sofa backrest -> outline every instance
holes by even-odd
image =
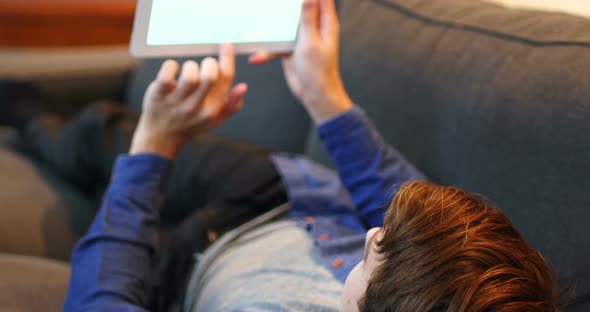
[[[563,297],[568,301],[590,297],[590,103],[590,20],[562,14],[512,10],[474,0],[341,0],[340,11],[342,26],[342,73],[352,98],[369,113],[388,141],[400,150],[435,182],[456,186],[485,195],[505,212],[530,243],[544,254],[557,271],[562,288],[571,291]],[[319,142],[313,137],[307,152],[315,159],[326,161]],[[572,304],[568,311],[590,311],[588,303]]]

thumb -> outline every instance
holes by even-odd
[[[302,8],[302,13],[300,29],[300,35],[302,40],[308,39],[315,40],[319,40],[320,36],[319,13],[319,7],[318,0],[304,0]]]

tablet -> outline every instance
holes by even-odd
[[[296,40],[303,0],[138,0],[131,44],[131,55],[138,57],[159,57],[213,55],[217,54],[221,43],[234,43],[236,53],[244,54],[261,51],[280,52],[292,51]]]

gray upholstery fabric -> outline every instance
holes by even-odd
[[[90,203],[68,187],[63,181],[51,174],[47,168],[35,166],[33,162],[16,152],[5,143],[0,143],[0,195],[1,200],[0,209],[0,253],[10,253],[43,257],[61,260],[68,260],[75,243],[85,231],[93,217],[93,209]],[[77,220],[77,224],[70,221]]]
[[[246,56],[238,56],[237,61],[237,75],[236,82],[247,82],[250,88],[245,101],[244,109],[214,132],[228,137],[240,139],[259,144],[274,150],[302,153],[305,147],[310,121],[302,107],[289,91],[285,82],[280,62],[276,61],[268,65],[254,67],[248,64]],[[143,95],[146,88],[156,75],[163,60],[159,59],[150,59],[143,62],[132,77],[127,94],[127,102],[134,108],[140,111]]]
[[[557,270],[563,289],[571,287],[576,296],[588,296],[590,292],[590,181],[588,175],[590,167],[590,76],[590,20],[566,15],[510,10],[472,0],[341,0],[343,77],[353,99],[367,110],[387,139],[436,182],[455,185],[487,196],[506,213],[532,245],[540,249]],[[308,153],[316,159],[326,160],[317,138],[311,140]],[[590,307],[587,303],[577,309],[588,311]]]
[[[7,312],[16,312],[61,311],[67,292],[70,275],[70,269],[67,264],[38,258],[0,254],[0,310]]]

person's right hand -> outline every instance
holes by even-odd
[[[170,159],[174,159],[185,142],[197,135],[220,125],[233,114],[241,109],[248,86],[242,83],[232,87],[235,76],[235,52],[233,46],[229,44],[221,45],[219,61],[213,58],[206,58],[200,65],[193,61],[184,62],[180,76],[177,81],[176,76],[180,69],[178,63],[171,60],[164,62],[156,80],[151,83],[145,94],[142,114],[133,139],[130,155],[145,153],[156,154]]]
[[[292,92],[304,105],[316,124],[329,120],[351,109],[353,105],[343,85],[339,68],[339,40],[340,28],[334,0],[305,0],[303,4],[301,22],[296,46],[292,54],[274,54],[267,52],[260,52],[250,56],[250,63],[256,65],[266,63],[279,57],[283,57],[283,66],[287,82]]]

